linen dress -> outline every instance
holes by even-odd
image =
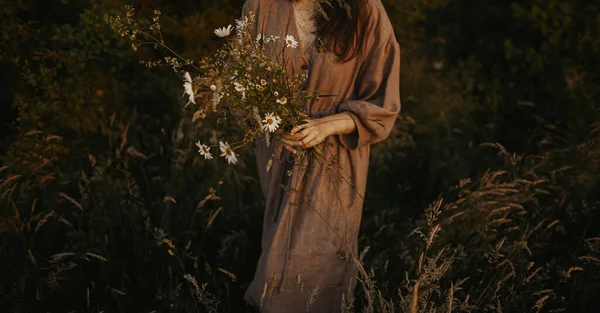
[[[272,53],[285,49],[290,73],[307,72],[306,89],[329,95],[306,104],[308,116],[316,118],[343,112],[349,113],[356,125],[356,130],[351,134],[330,136],[325,141],[323,162],[314,161],[309,164],[294,164],[293,159],[276,139],[269,145],[263,142],[256,144],[256,156],[260,183],[266,202],[261,246],[262,250],[254,277],[245,294],[245,300],[265,313],[294,312],[340,312],[343,299],[350,300],[356,285],[357,269],[354,262],[358,252],[358,233],[362,212],[369,160],[370,145],[387,138],[401,109],[399,89],[400,51],[390,21],[380,0],[367,0],[364,28],[365,36],[358,56],[345,63],[338,62],[334,53],[317,49],[307,40],[297,48],[275,47]],[[254,14],[256,31],[264,36],[278,36],[283,39],[287,34],[299,38],[295,9],[296,3],[288,0],[249,0],[245,3],[242,15]]]

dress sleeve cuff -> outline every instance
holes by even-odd
[[[364,137],[364,131],[369,132],[365,127],[360,119],[355,113],[349,111],[345,111],[342,113],[348,114],[352,119],[355,125],[355,129],[353,132],[339,135],[340,141],[344,147],[350,150],[354,150],[361,146],[365,142],[361,142]]]

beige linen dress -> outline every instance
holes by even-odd
[[[285,48],[281,42],[272,52],[285,49],[290,73],[308,72],[305,88],[329,95],[307,104],[306,108],[310,117],[320,117],[348,111],[357,126],[352,134],[329,136],[324,145],[324,161],[310,164],[295,164],[289,154],[278,141],[256,144],[256,155],[261,187],[266,200],[262,241],[262,251],[254,278],[245,295],[246,301],[260,308],[261,312],[340,312],[342,300],[351,298],[356,284],[357,269],[353,261],[358,252],[358,236],[368,169],[370,145],[386,138],[391,131],[401,107],[399,91],[400,50],[388,17],[380,0],[367,0],[366,11],[365,38],[358,56],[346,63],[338,63],[334,53],[320,51],[307,39],[297,48]],[[278,36],[282,39],[289,35],[299,38],[295,9],[296,3],[288,0],[247,0],[242,15],[255,14],[256,31],[264,36]],[[305,172],[307,165],[311,171]]]

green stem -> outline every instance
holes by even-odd
[[[142,34],[153,40],[162,47],[181,60],[188,62],[190,60],[183,57],[166,45],[165,45],[163,40],[162,39],[162,34],[160,40],[148,33],[144,31],[141,31],[141,35]],[[203,71],[202,70],[190,62],[188,65],[195,69],[199,71]]]

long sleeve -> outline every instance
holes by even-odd
[[[348,112],[356,124],[356,130],[351,134],[340,135],[341,142],[347,149],[355,149],[378,142],[387,138],[393,127],[401,108],[400,95],[400,48],[395,38],[391,24],[380,3],[378,4],[365,34],[366,42],[364,46],[363,59],[355,84],[357,99],[344,101],[338,106],[338,112]]]

